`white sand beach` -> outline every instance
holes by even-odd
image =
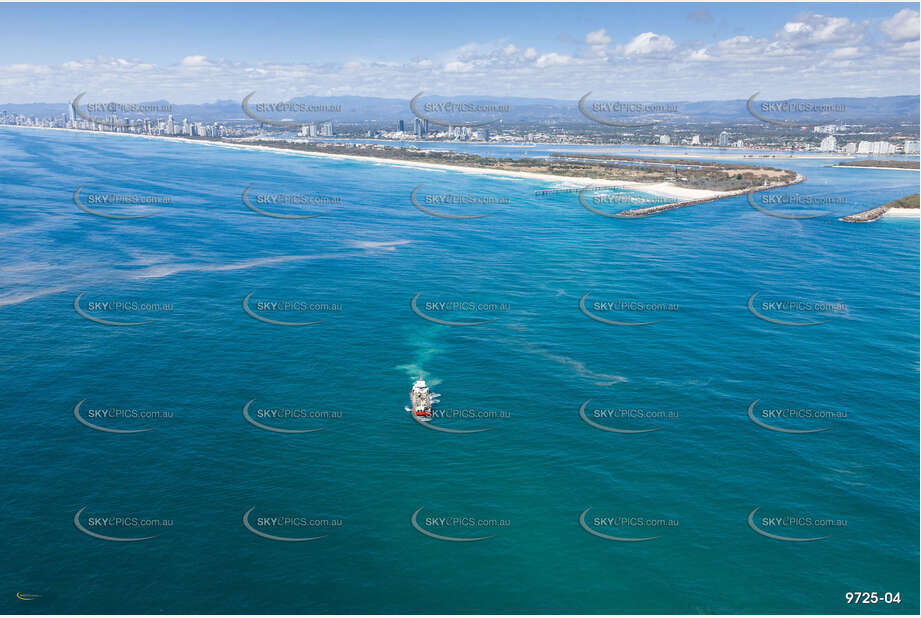
[[[921,216],[921,209],[917,208],[889,208],[884,214],[883,216],[900,217],[917,217]]]

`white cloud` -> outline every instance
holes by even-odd
[[[917,12],[905,9],[876,24],[880,30],[868,36],[868,23],[811,13],[800,15],[765,37],[738,35],[705,44],[689,40],[674,40],[664,33],[644,32],[618,40],[602,27],[585,34],[582,40],[528,47],[527,38],[513,44],[507,39],[468,44],[452,49],[433,49],[424,58],[354,58],[346,62],[287,63],[217,59],[193,53],[179,56],[173,64],[154,64],[138,58],[66,58],[59,64],[0,64],[0,82],[6,103],[42,101],[63,102],[86,90],[88,100],[146,101],[165,99],[177,104],[241,98],[255,89],[262,100],[280,100],[303,95],[411,97],[421,90],[442,94],[501,94],[569,99],[576,92],[600,91],[607,83],[617,96],[666,100],[691,100],[748,97],[755,89],[790,96],[865,96],[916,93],[919,62]]]
[[[843,47],[832,50],[829,54],[830,59],[850,59],[855,58],[861,55],[860,49],[857,47]]]
[[[535,66],[542,68],[552,66],[560,66],[570,64],[573,60],[570,56],[562,55],[555,53],[548,53],[540,56],[535,63]]]
[[[673,51],[677,47],[673,40],[667,35],[662,35],[651,32],[646,32],[637,36],[628,43],[624,48],[624,53],[629,56],[632,55],[642,55],[667,53]]]
[[[190,56],[187,56],[180,61],[180,65],[186,67],[196,67],[211,66],[211,64],[205,56],[199,55],[194,55]]]
[[[473,65],[470,63],[459,61],[454,61],[444,64],[444,72],[449,73],[464,73],[469,72],[473,70]]]
[[[610,44],[612,40],[610,36],[606,32],[606,28],[601,28],[601,29],[594,31],[588,33],[585,38],[585,43],[591,46],[606,46]]]
[[[856,23],[847,18],[828,16],[809,12],[798,17],[796,21],[787,22],[778,34],[778,39],[796,47],[810,47],[819,45],[848,44],[852,45],[862,41],[866,23]]]
[[[704,48],[694,50],[689,54],[688,59],[691,61],[698,62],[711,61],[715,59],[709,54],[708,49]]]
[[[919,12],[907,8],[901,10],[890,18],[881,22],[879,29],[893,42],[899,42],[919,39],[919,29]]]

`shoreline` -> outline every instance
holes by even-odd
[[[874,169],[879,170],[902,171],[921,172],[921,169],[916,168],[896,167],[865,166],[849,165],[831,165],[830,167],[835,168],[858,169]]]
[[[195,140],[182,137],[148,135],[129,133],[116,133],[56,127],[33,127],[13,125],[0,125],[16,129],[63,131],[84,134],[100,134],[187,143],[204,144],[233,149],[263,151],[341,160],[364,161],[373,163],[443,171],[454,171],[470,174],[536,180],[547,182],[570,183],[580,187],[599,186],[627,189],[680,201],[651,208],[664,210],[712,201],[746,193],[772,189],[804,181],[805,177],[794,182],[772,185],[761,188],[736,191],[718,191],[678,187],[668,182],[654,183],[643,183],[631,181],[622,181],[509,170],[497,170],[466,166],[403,160],[380,157],[302,151],[265,145],[205,140]],[[649,209],[634,209],[628,212]],[[638,216],[636,213],[624,216]]]
[[[884,216],[907,217],[921,217],[921,209],[907,208],[889,208],[884,214]]]
[[[752,189],[746,189],[728,192],[724,192],[720,197],[715,198],[690,200],[648,207],[625,210],[618,214],[623,217],[634,217],[639,218],[675,209],[718,200],[727,197],[750,194],[761,192],[794,185],[806,181],[807,177],[797,172],[795,179],[790,182],[776,183]]]
[[[921,209],[907,208],[895,208],[882,206],[839,218],[840,221],[858,223],[870,223],[881,219],[885,217],[908,218],[916,218],[921,217]]]
[[[884,217],[916,218],[921,217],[921,209],[915,208],[907,208],[893,207],[884,205],[839,218],[840,222],[867,223],[876,221]]]

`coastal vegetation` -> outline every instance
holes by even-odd
[[[862,160],[844,161],[837,163],[838,166],[845,167],[860,167],[883,168],[918,169],[921,168],[921,163],[917,160],[888,160],[866,159],[860,159]]]
[[[736,163],[723,163],[632,157],[612,157],[580,154],[552,155],[548,159],[526,158],[500,158],[448,151],[398,147],[376,144],[316,142],[296,142],[276,140],[246,141],[250,144],[289,150],[340,155],[374,157],[404,161],[479,168],[506,171],[556,175],[615,181],[626,181],[655,184],[668,182],[677,187],[725,192],[756,190],[794,183],[797,178],[797,173],[777,168]]]

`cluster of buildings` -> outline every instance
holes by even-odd
[[[216,122],[209,124],[198,122],[190,122],[186,117],[180,122],[175,122],[171,113],[164,119],[137,118],[133,120],[129,119],[120,119],[116,112],[97,120],[91,120],[77,114],[73,104],[69,104],[64,115],[64,128],[150,135],[175,136],[193,136],[217,138],[227,135],[222,124]]]
[[[324,121],[326,122],[318,123],[306,124],[301,127],[298,133],[298,137],[334,137],[335,135],[332,121]]]
[[[218,138],[244,135],[246,131],[236,128],[232,128],[222,123],[216,122],[211,123],[193,122],[186,118],[176,122],[171,113],[164,118],[149,118],[123,119],[114,113],[92,120],[76,113],[72,104],[68,104],[66,111],[59,116],[41,118],[36,116],[28,116],[21,114],[0,113],[0,123],[13,125],[46,128],[60,128],[107,132],[126,133],[161,136],[181,136]]]
[[[828,134],[820,141],[819,152],[842,152],[846,154],[864,154],[877,155],[900,154],[917,154],[921,153],[918,140],[903,140],[902,144],[895,143],[886,140],[878,141],[863,140],[856,142],[849,142],[841,146],[835,134],[849,133],[853,134],[861,130],[862,125],[830,124],[813,127],[813,133]]]
[[[857,142],[850,142],[839,148],[837,139],[833,134],[822,139],[819,149],[822,152],[842,152],[846,154],[861,154],[878,155],[901,154],[921,154],[921,143],[917,140],[904,140],[901,145],[887,141],[870,141],[864,140]]]
[[[813,127],[813,133],[824,133],[829,134],[851,132],[858,130],[860,126],[854,126],[843,124],[840,125],[831,124],[827,125],[822,125]]]
[[[723,131],[719,134],[718,141],[714,144],[703,144],[699,135],[694,135],[689,138],[685,138],[681,140],[681,144],[693,146],[710,145],[717,145],[720,147],[730,147],[741,148],[745,147],[744,141],[740,139],[735,141],[731,141],[728,131]],[[670,134],[658,135],[658,143],[661,145],[671,145],[672,142]]]
[[[473,127],[467,126],[449,126],[444,130],[439,131],[430,129],[430,123],[427,119],[415,117],[413,121],[412,132],[407,132],[405,120],[397,121],[397,130],[392,132],[384,131],[368,131],[368,137],[379,137],[402,140],[415,138],[419,139],[432,138],[465,141],[471,140],[480,141],[490,141],[491,134],[488,126]]]
[[[921,154],[921,143],[917,140],[903,140],[901,144],[890,141],[867,141],[851,142],[842,145],[832,133],[847,129],[855,129],[846,125],[828,125],[816,128],[815,133],[828,134],[823,137],[818,148],[819,152],[839,152],[845,154],[887,155],[898,154],[914,155]],[[693,146],[710,145],[722,147],[744,148],[746,144],[742,139],[732,140],[729,133],[724,130],[719,135],[715,144],[702,144],[699,134],[681,140],[681,144]],[[670,135],[657,135],[659,145],[668,145],[672,143]]]
[[[0,111],[0,124],[52,128],[61,128],[161,136],[179,136],[213,138],[254,136],[262,133],[260,126],[251,123],[193,122],[186,118],[178,121],[170,114],[157,118],[122,119],[115,112],[97,118],[80,112],[68,103],[65,113],[45,118]],[[526,132],[512,128],[503,132],[501,121],[494,125],[478,126],[431,126],[428,119],[414,117],[410,128],[405,120],[397,120],[396,131],[369,130],[366,137],[399,140],[426,139],[460,141],[482,141],[568,143],[578,143],[585,140],[585,136]],[[839,135],[846,132],[853,136],[863,128],[859,125],[831,124],[813,127],[813,134],[823,135],[817,148],[807,140],[784,146],[767,144],[769,146],[852,155],[891,155],[895,154],[916,155],[921,154],[921,142],[917,140],[865,140],[843,143]],[[746,143],[741,139],[732,140],[729,132],[723,129],[715,139],[702,142],[700,134],[678,138],[674,143],[687,146],[716,146],[724,148],[746,148]],[[319,123],[302,124],[296,136],[307,138],[329,138],[337,136],[332,120]],[[659,145],[673,145],[673,137],[668,134],[651,136]],[[749,147],[764,148],[756,139]]]

